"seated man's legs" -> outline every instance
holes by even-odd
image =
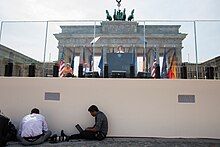
[[[51,131],[49,130],[43,133],[45,134],[41,136],[41,137],[34,141],[29,141],[25,139],[19,135],[17,136],[18,138],[21,142],[21,144],[26,145],[35,145],[40,144],[46,141],[51,135]]]
[[[79,134],[77,134],[71,135],[69,139],[81,139],[96,140],[102,140],[107,136],[104,135],[100,132],[94,132],[88,131],[84,131]]]
[[[19,135],[17,135],[17,139],[21,142],[21,144],[26,146],[29,145],[33,145],[33,142],[28,141]]]
[[[51,136],[52,132],[49,130],[47,131],[45,131],[44,134],[44,141],[45,141]]]
[[[96,133],[94,132],[88,131],[84,131],[79,134],[77,134],[71,135],[69,139],[85,139],[96,140]]]
[[[85,140],[86,139],[96,140],[96,133],[94,132],[88,131],[84,131],[81,133]]]
[[[44,142],[51,136],[52,132],[49,130],[47,131],[45,131],[43,136],[42,136],[38,139],[36,141],[32,142],[32,145],[35,145],[40,144]]]

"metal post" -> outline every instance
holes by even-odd
[[[196,79],[198,79],[198,56],[197,49],[198,51],[197,44],[197,36],[196,32],[197,34],[196,25],[196,21],[194,21],[194,35],[195,39],[194,37],[195,45],[195,49],[196,63]]]
[[[144,49],[143,54],[144,54],[143,58],[143,62],[145,62],[145,63],[142,64],[144,65],[143,68],[144,73],[146,71],[146,46],[145,41],[146,43],[146,39],[145,36],[146,38],[145,31],[146,33],[145,22],[144,20],[144,40],[143,38],[144,42]]]
[[[93,46],[93,66],[92,64],[93,68],[92,66],[92,72],[94,72],[94,65],[95,61],[94,63],[95,57],[95,45],[96,41],[94,41]],[[96,20],[94,23],[94,40],[96,36]]]
[[[48,29],[48,21],[46,21],[46,25],[45,36],[45,42],[44,40],[45,43],[44,48],[44,52],[43,65],[43,78],[45,75],[45,67],[46,53],[47,43]]]
[[[104,78],[104,74],[105,74],[104,68],[105,62],[104,63],[105,57],[104,59],[105,52],[105,50],[102,44],[102,57],[101,55],[102,61],[102,73],[103,71],[102,75],[103,73],[102,77]],[[101,59],[100,58],[100,60],[101,60]]]
[[[0,33],[0,42],[1,44],[1,39],[3,26],[3,21],[1,22]]]

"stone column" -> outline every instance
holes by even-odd
[[[182,61],[181,48],[177,48],[177,78],[180,78],[181,76],[181,71]]]
[[[83,50],[85,49],[81,48],[80,49],[80,53],[79,60],[79,64],[83,64]]]
[[[59,49],[58,56],[58,61],[60,61],[62,52],[63,50],[63,48],[59,46],[58,49]]]
[[[137,48],[133,46],[132,45],[133,54],[132,58],[133,58],[134,61],[135,59],[134,63],[135,73],[135,77],[137,74],[137,52],[136,54]]]
[[[177,58],[178,64],[180,64],[181,66],[182,61],[182,57],[181,48],[177,48],[177,56],[178,60]]]
[[[107,53],[109,52],[107,47],[104,47],[103,50],[103,58],[104,64],[107,64]]]
[[[149,54],[148,67],[147,71],[151,72],[151,68],[153,64],[154,56],[155,48],[149,50]]]

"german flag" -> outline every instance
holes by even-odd
[[[176,51],[174,51],[173,55],[170,61],[170,66],[168,72],[168,78],[171,79],[176,79],[177,78],[176,71],[177,66],[176,59]]]

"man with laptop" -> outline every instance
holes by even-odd
[[[95,125],[93,127],[89,127],[84,130],[81,128],[79,124],[78,124],[75,126],[78,130],[80,132],[79,134],[75,134],[70,136],[69,139],[83,139],[98,140],[102,140],[107,137],[106,136],[108,131],[108,121],[106,116],[103,112],[99,111],[98,107],[94,105],[91,105],[88,110],[93,117],[95,117]]]

